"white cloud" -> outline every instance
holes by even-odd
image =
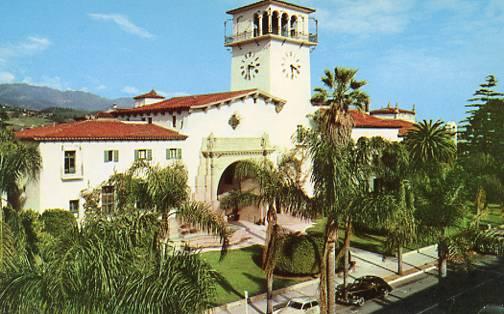
[[[67,82],[63,81],[59,76],[51,76],[43,75],[40,80],[34,80],[30,77],[25,77],[22,82],[30,85],[48,87],[60,90],[71,90]]]
[[[127,16],[119,14],[111,14],[95,13],[91,13],[87,15],[89,15],[92,19],[97,20],[112,22],[119,26],[122,30],[126,32],[140,37],[149,39],[154,37],[154,35],[143,28],[138,26],[131,21],[129,19]]]
[[[15,79],[15,77],[12,73],[8,72],[0,72],[0,83],[13,83]]]
[[[131,86],[125,86],[120,90],[123,92],[127,94],[134,95],[134,94],[138,94],[139,92],[140,91],[136,88]]]
[[[97,86],[96,89],[97,90],[103,90],[107,88],[107,86],[103,84],[101,84]]]
[[[28,56],[36,54],[41,52],[47,49],[51,44],[50,40],[44,37],[30,36],[25,39],[16,43],[8,43],[0,46],[0,64],[5,63],[10,59],[18,57]]]
[[[324,7],[318,10],[318,16],[320,20],[320,26],[334,32],[340,33],[366,35],[376,33],[399,33],[403,31],[410,22],[411,18],[410,14],[415,4],[415,0],[404,0],[400,1],[390,0],[375,0],[371,1],[365,0],[331,0],[320,4]]]

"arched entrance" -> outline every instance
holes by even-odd
[[[236,188],[240,187],[237,182],[233,182],[234,172],[234,168],[239,161],[250,159],[259,159],[268,158],[276,149],[270,144],[268,135],[266,133],[261,137],[215,137],[212,133],[208,137],[203,139],[200,162],[198,169],[194,196],[196,200],[204,201],[210,203],[215,210],[220,210],[220,205],[219,196]],[[249,214],[241,209],[242,217],[254,222],[254,215],[257,221],[263,217],[257,210]],[[240,182],[242,190],[250,186],[248,182]]]
[[[221,175],[217,189],[217,199],[219,202],[220,209],[224,211],[229,221],[244,220],[256,223],[262,223],[264,216],[264,212],[262,207],[257,205],[250,196],[245,196],[243,195],[258,194],[258,182],[251,178],[247,178],[240,180],[236,178],[236,168],[240,161],[237,161],[228,166]]]

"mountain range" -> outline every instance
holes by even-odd
[[[83,110],[92,111],[104,110],[115,104],[121,107],[131,107],[133,104],[133,99],[124,97],[115,99],[110,99],[87,92],[66,90],[68,91],[62,91],[47,87],[37,86],[21,83],[16,83],[12,84],[0,84],[0,104],[4,104],[36,110],[41,110],[50,107],[60,107]]]

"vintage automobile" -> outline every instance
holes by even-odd
[[[351,284],[347,284],[347,299],[344,298],[343,285],[338,285],[336,288],[336,301],[341,303],[358,305],[361,306],[368,300],[378,297],[385,297],[392,291],[392,287],[381,278],[374,276],[365,276],[358,278]]]
[[[318,300],[312,297],[299,297],[297,298],[293,298],[288,301],[285,306],[279,309],[275,309],[273,313],[276,314],[298,313],[309,314],[320,314],[320,308],[318,302]]]

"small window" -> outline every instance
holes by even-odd
[[[67,174],[75,174],[76,172],[76,151],[65,151],[64,154],[64,173]]]
[[[78,216],[79,210],[79,200],[70,200],[69,203],[69,211],[73,214],[77,214]]]
[[[105,150],[104,153],[104,162],[118,162],[118,150]]]
[[[176,128],[176,124],[177,120],[176,115],[173,115],[172,118],[172,124],[173,128]]]
[[[102,209],[103,213],[107,214],[111,214],[113,212],[114,208],[114,187],[112,186],[106,186],[102,187]]]
[[[169,160],[175,159],[179,160],[182,159],[182,149],[178,148],[170,148],[166,150],[166,159]]]
[[[148,149],[137,149],[139,150],[135,150],[135,161],[138,160],[148,160],[148,161],[152,160],[152,150]]]

